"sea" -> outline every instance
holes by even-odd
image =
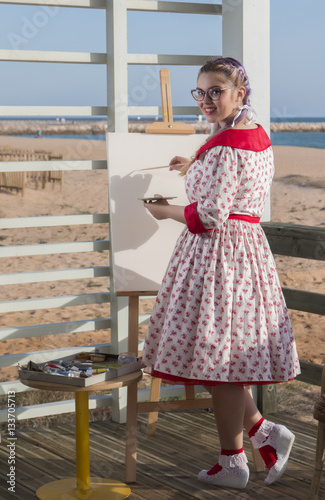
[[[273,145],[281,145],[325,149],[325,132],[271,132],[271,140]],[[105,121],[105,117],[47,117],[6,117],[4,116],[0,118],[1,121],[22,120],[49,121],[65,123],[83,121]],[[275,117],[270,120],[275,123],[282,122],[303,122],[314,123],[325,122],[325,117]],[[46,135],[47,138],[78,139],[101,140],[105,140],[105,134],[91,135],[62,135],[56,134],[54,135]],[[129,116],[130,121],[139,123],[144,122],[162,120],[161,116],[156,117],[150,116]],[[174,121],[194,122],[199,118],[196,116],[191,116],[187,115],[174,117]],[[31,137],[22,135],[21,137]]]

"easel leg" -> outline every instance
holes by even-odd
[[[129,298],[129,333],[128,348],[129,352],[133,352],[138,356],[138,346],[139,324],[139,296],[135,295],[131,295]]]
[[[186,385],[184,386],[185,392],[185,398],[186,400],[190,400],[195,399],[195,386],[193,385]]]
[[[151,380],[150,401],[159,401],[160,395],[161,379],[159,378],[152,378]],[[156,431],[157,424],[158,418],[158,413],[159,412],[155,411],[153,412],[149,412],[148,416],[147,433],[149,435],[154,435]]]

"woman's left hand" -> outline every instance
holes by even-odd
[[[165,199],[160,195],[156,195],[155,193],[155,197],[160,197],[163,199],[156,201],[147,202],[149,203],[144,202],[144,205],[146,209],[150,212],[152,216],[158,220],[162,220],[168,218],[168,209],[165,208],[170,206],[166,199]]]

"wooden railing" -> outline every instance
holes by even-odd
[[[321,261],[325,261],[325,228],[275,223],[264,223],[263,228],[267,237],[273,253],[280,255]],[[325,315],[325,295],[320,293],[286,288],[284,286],[283,291],[287,305],[289,309],[297,310],[320,315]],[[298,379],[312,384],[321,385],[321,376],[322,366],[301,360],[301,364],[302,372]]]

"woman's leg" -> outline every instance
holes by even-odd
[[[264,420],[249,392],[243,387],[230,384],[225,384],[212,387],[205,387],[212,396],[216,422],[219,434],[219,438],[222,451],[227,450],[238,450],[242,448],[243,438],[243,426],[246,429],[255,448],[258,448],[265,463],[270,472],[265,480],[266,484],[271,484],[280,478],[285,470],[289,456],[294,440],[294,436],[286,427]],[[219,463],[207,473],[208,475],[212,471],[220,469]],[[217,481],[213,484],[218,484]]]
[[[245,429],[249,432],[256,423],[263,417],[257,408],[253,399],[250,394],[246,388],[244,388],[245,400],[245,409],[242,424]],[[216,392],[213,401],[215,415],[217,415],[219,411],[220,402],[221,400],[218,401],[218,398],[221,397],[221,393]],[[218,388],[225,387],[237,387],[241,388],[242,387],[229,384],[225,384],[223,385],[215,386],[213,387],[209,386],[205,386],[205,389],[212,395],[215,388],[220,387]],[[234,399],[233,403],[236,404],[236,402]]]
[[[221,449],[218,463],[213,466],[210,470],[202,470],[198,476],[199,480],[218,486],[229,487],[241,489],[245,488],[247,484],[249,476],[249,470],[247,466],[247,458],[243,449],[243,422],[246,404],[246,399],[244,387],[227,384],[220,384],[208,390],[212,395],[216,423],[218,431]]]
[[[243,422],[243,425],[247,432],[249,432],[255,424],[261,420],[262,416],[258,409],[257,408],[255,403],[251,395],[247,389],[245,387],[245,410]]]
[[[219,435],[220,445],[222,449],[229,450],[236,450],[243,447],[243,425],[247,402],[244,387],[230,384],[221,384],[213,387],[212,392],[213,404],[216,423]]]
[[[246,405],[244,417],[244,425],[255,448],[258,448],[267,468],[269,469],[269,473],[265,481],[267,484],[271,484],[280,478],[285,471],[287,463],[294,440],[294,436],[284,425],[277,425],[264,419],[258,410],[249,392],[245,389],[246,397]]]

